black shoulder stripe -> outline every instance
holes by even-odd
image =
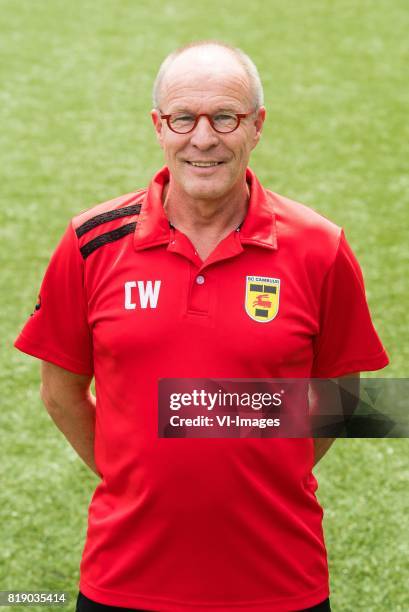
[[[77,237],[79,238],[89,231],[102,224],[110,221],[116,219],[140,213],[141,204],[136,204],[128,206],[122,208],[116,209],[102,213],[88,220],[78,227],[76,230]]]
[[[115,241],[135,231],[136,221],[128,224],[124,225],[109,232],[102,234],[94,239],[90,241],[80,248],[81,255],[85,259],[98,248],[107,244]]]

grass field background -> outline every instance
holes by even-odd
[[[0,91],[2,196],[1,219],[1,328],[3,340],[1,370],[1,504],[0,589],[52,589],[77,593],[78,567],[85,535],[87,507],[97,480],[79,461],[50,421],[39,400],[39,363],[12,348],[12,342],[34,305],[45,266],[70,217],[94,204],[146,185],[163,160],[150,123],[151,92],[154,76],[163,57],[175,47],[198,38],[220,38],[244,49],[257,62],[264,84],[268,116],[263,137],[250,163],[266,187],[308,204],[343,227],[363,269],[373,319],[392,361],[384,376],[407,377],[409,356],[408,283],[409,180],[408,175],[408,48],[409,14],[407,0],[308,0],[186,3],[179,0],[164,3],[127,1],[0,0]],[[324,507],[334,612],[409,611],[409,545],[408,440],[338,440],[316,471],[320,485],[318,496]]]

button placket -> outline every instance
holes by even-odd
[[[198,268],[195,266],[190,266],[190,282],[188,302],[187,307],[187,311],[191,313],[196,313],[204,315],[209,314],[209,289],[207,276],[199,272]]]

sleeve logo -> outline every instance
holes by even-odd
[[[245,309],[250,318],[258,322],[266,323],[274,319],[278,312],[279,307],[280,279],[257,276],[246,276]]]
[[[34,310],[31,314],[30,316],[34,315],[41,307],[41,295],[38,295],[37,302],[35,305]]]

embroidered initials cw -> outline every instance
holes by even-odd
[[[139,295],[139,304],[141,309],[152,308],[156,308],[158,300],[161,282],[157,280],[152,285],[152,281],[148,280],[149,281],[128,281],[124,283],[125,301],[125,309],[136,309],[137,305],[134,300],[136,291],[134,291],[137,286]]]

